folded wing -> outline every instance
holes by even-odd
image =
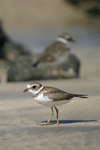
[[[79,94],[74,94],[68,93],[58,89],[54,88],[46,87],[48,92],[44,92],[44,94],[42,94],[50,99],[54,99],[52,100],[57,101],[61,100],[59,101],[64,100],[69,100],[73,98],[79,98],[77,97],[83,98],[87,98],[87,95]]]

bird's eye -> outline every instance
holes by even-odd
[[[31,87],[34,89],[37,87],[35,85]]]

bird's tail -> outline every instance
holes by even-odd
[[[72,96],[82,98],[88,98],[88,95],[85,95],[81,94],[83,95],[79,94],[75,94]]]

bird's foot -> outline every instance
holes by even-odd
[[[40,124],[43,126],[49,125],[53,125],[52,124],[51,122],[44,122]]]
[[[57,122],[52,125],[59,125],[59,122]]]
[[[51,125],[59,125],[59,121],[58,121],[54,123],[49,122],[45,122],[39,124],[42,126]]]

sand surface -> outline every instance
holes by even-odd
[[[60,149],[77,150],[82,150],[86,149],[91,150],[100,150],[100,120],[99,122],[100,116],[100,51],[97,49],[96,51],[92,50],[87,52],[87,51],[76,52],[78,56],[82,61],[81,76],[79,79],[61,80],[52,80],[40,81],[43,85],[47,85],[56,87],[71,93],[84,94],[88,94],[90,98],[86,99],[80,99],[74,100],[64,105],[58,107],[59,111],[59,119],[60,123],[58,127],[58,125],[54,125],[42,126],[38,124],[44,121],[47,121],[51,113],[51,109],[48,107],[42,106],[35,102],[32,97],[29,93],[23,93],[24,88],[25,89],[28,82],[12,83],[0,84],[0,150],[36,150],[48,150],[55,149],[62,150]],[[56,118],[55,114],[51,122],[55,122]]]
[[[80,58],[82,65],[81,64],[80,76],[82,76],[78,79],[62,80],[53,80],[39,81],[44,85],[53,86],[72,93],[83,94],[88,94],[90,98],[86,99],[80,99],[74,100],[67,104],[57,107],[59,110],[59,126],[57,125],[42,126],[38,124],[42,122],[48,120],[51,113],[51,108],[42,106],[35,102],[32,97],[29,93],[23,93],[24,88],[25,89],[28,82],[10,83],[0,84],[0,150],[64,150],[100,150],[100,86],[100,47],[93,47],[84,45],[85,48],[81,47],[77,47],[75,51],[72,47],[73,52]],[[56,28],[64,27],[79,23],[80,21],[83,25],[86,24],[94,25],[100,24],[97,17],[94,22],[92,17],[85,17],[82,13],[68,5],[61,4],[61,1],[56,0],[52,2],[50,1],[42,0],[40,6],[40,1],[31,1],[30,4],[28,0],[26,2],[22,1],[18,1],[12,0],[6,1],[2,0],[0,7],[0,18],[3,19],[5,29],[10,35],[14,35],[16,40],[17,36],[15,36],[13,32],[18,30],[18,35],[22,30],[23,34],[20,39],[26,38],[24,31],[27,33],[28,31],[43,30],[51,28],[52,33],[54,31],[58,32]],[[56,113],[52,119],[52,123],[56,121]],[[34,41],[32,37],[32,43]],[[93,34],[95,36],[94,31]]]

